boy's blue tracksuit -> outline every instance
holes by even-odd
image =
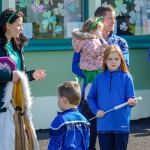
[[[97,114],[98,110],[103,110],[104,112],[113,108],[118,105],[119,105],[128,101],[128,98],[134,98],[135,96],[133,82],[131,76],[126,73],[122,72],[124,71],[119,70],[112,72],[111,72],[107,70],[107,71],[98,75],[97,76],[94,81],[88,96],[88,103],[90,107],[90,108],[95,115]],[[130,115],[131,107],[128,105],[120,109],[112,111],[108,113],[103,117],[101,118],[97,118],[97,131],[100,132],[129,132],[130,130],[129,125],[130,119]]]
[[[50,137],[50,141],[49,143],[48,150],[87,150],[89,145],[90,129],[90,124],[84,116],[80,113],[79,113],[78,109],[73,108],[60,113],[58,115],[54,120],[51,125],[50,130],[50,134],[49,132]]]

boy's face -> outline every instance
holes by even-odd
[[[58,94],[58,103],[57,101],[58,106],[61,110],[62,111],[66,110],[65,109],[66,100],[65,97],[60,97]]]

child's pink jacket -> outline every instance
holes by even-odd
[[[103,58],[103,54],[105,49],[104,49],[102,44],[101,43],[99,39],[94,38],[94,36],[90,33],[81,32],[78,30],[73,30],[72,35],[73,33],[72,45],[74,49],[75,52],[80,52],[81,55],[80,60],[80,68],[83,70],[91,71],[93,70],[97,70],[101,69]],[[85,35],[86,33],[86,37]]]

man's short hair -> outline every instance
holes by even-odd
[[[114,8],[112,6],[108,5],[106,6],[99,6],[96,10],[94,14],[95,17],[105,16],[106,14],[106,12],[110,11],[114,11]]]

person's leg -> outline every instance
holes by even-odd
[[[94,119],[90,121],[90,137],[89,146],[88,150],[96,150],[96,145],[97,133],[96,120],[97,119]],[[88,119],[88,120],[93,117],[95,116],[93,114],[89,114]]]
[[[100,150],[116,150],[114,147],[114,133],[98,133],[98,137],[99,141]]]
[[[96,150],[96,144],[97,134],[96,119],[94,119],[88,122],[90,122],[90,135],[89,146],[88,150]],[[80,105],[81,106],[80,109],[81,114],[88,120],[94,117],[95,116],[91,111],[88,106],[88,104],[86,100],[85,99],[84,100],[85,96],[83,92],[81,100],[82,100],[82,101]]]
[[[88,83],[85,89],[85,95],[84,100],[87,100],[87,97],[88,95],[92,84],[90,83]]]
[[[90,135],[89,146],[88,150],[96,150],[96,144],[97,134],[96,119],[94,119],[88,122],[90,122]],[[82,111],[81,112],[84,117],[89,120],[90,119],[94,117],[94,115],[91,111],[90,112],[88,108],[88,110],[82,109]]]
[[[129,133],[115,133],[115,150],[126,150],[127,148],[128,141],[129,135]]]

